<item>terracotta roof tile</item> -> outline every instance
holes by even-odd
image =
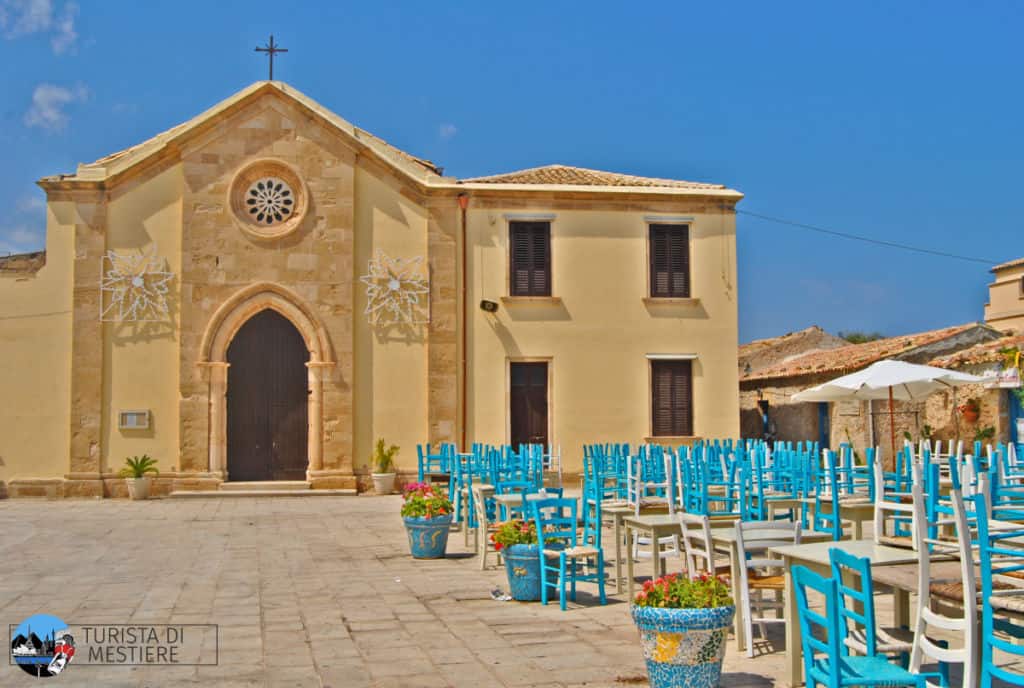
[[[637,176],[563,165],[555,164],[494,175],[462,179],[458,183],[554,185],[585,186],[652,187],[669,188],[702,189],[725,189],[724,185]]]
[[[795,377],[812,374],[853,372],[880,360],[902,354],[922,346],[940,341],[979,326],[977,322],[934,330],[888,338],[831,349],[815,351],[751,373],[741,377],[741,381],[776,378]]]
[[[1024,350],[1024,335],[1012,334],[996,340],[977,344],[972,347],[930,360],[928,365],[946,368],[956,368],[968,365],[988,363],[1002,360],[1002,355],[998,352],[1002,349],[1015,347]]]

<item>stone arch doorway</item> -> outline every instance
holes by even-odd
[[[289,320],[272,309],[266,309],[254,315],[239,328],[227,350],[228,373],[226,406],[227,442],[227,478],[232,481],[305,480],[308,461],[308,378],[306,365],[309,360],[309,352],[301,335]]]
[[[326,329],[318,314],[295,294],[283,286],[272,283],[257,283],[238,291],[217,309],[204,332],[200,347],[199,366],[208,371],[209,394],[209,471],[214,476],[225,478],[227,469],[227,398],[229,390],[229,369],[228,350],[240,330],[256,315],[269,310],[282,317],[298,332],[308,353],[307,367],[307,453],[308,457],[307,480],[323,473],[323,448],[324,434],[322,374],[334,364]]]

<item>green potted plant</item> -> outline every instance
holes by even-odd
[[[705,573],[693,580],[674,574],[652,581],[646,581],[631,606],[632,617],[640,632],[642,648],[652,688],[668,688],[678,686],[718,687],[727,637],[735,612],[729,588],[716,577]]]
[[[977,428],[975,432],[974,441],[985,443],[991,441],[995,435],[995,429],[992,425],[984,428]]]
[[[125,465],[118,474],[126,479],[129,495],[132,500],[144,500],[148,498],[150,490],[150,479],[149,474],[158,475],[159,471],[156,466],[155,460],[145,455],[126,458]]]
[[[444,558],[453,512],[452,503],[444,493],[436,492],[434,487],[428,483],[413,483],[406,487],[401,514],[406,527],[412,556],[418,559]]]
[[[378,438],[371,460],[373,465],[372,477],[375,492],[380,495],[393,493],[396,474],[394,470],[394,458],[400,448],[396,445],[387,446],[383,438]]]
[[[531,521],[513,519],[499,524],[490,537],[496,551],[500,553],[505,564],[511,598],[519,601],[539,601],[541,597],[540,565],[538,539],[535,524]]]
[[[958,409],[966,422],[971,423],[977,422],[980,415],[980,404],[977,398],[972,397],[967,399]]]

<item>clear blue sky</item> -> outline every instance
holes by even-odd
[[[741,209],[898,242],[999,261],[1024,256],[1019,195],[1024,99],[1021,36],[1024,5],[1017,2],[780,3],[610,2],[261,2],[0,0],[0,148],[0,201],[9,211],[0,222],[0,252],[32,249],[43,245],[42,193],[32,183],[40,176],[63,172],[163,131],[266,75],[266,59],[252,50],[272,32],[289,53],[278,58],[277,75],[349,120],[464,177],[557,162],[637,174],[725,183],[746,193]],[[738,232],[741,341],[814,325],[898,334],[981,319],[989,266],[868,246],[740,215]]]

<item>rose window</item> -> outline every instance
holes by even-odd
[[[251,217],[258,223],[269,225],[282,222],[291,216],[294,204],[294,198],[292,190],[286,181],[276,177],[269,177],[260,179],[251,184],[246,193],[245,202]]]
[[[251,162],[236,173],[228,189],[228,203],[238,227],[254,239],[275,239],[289,235],[302,225],[309,203],[308,189],[297,171],[285,162],[273,159],[262,159]]]

